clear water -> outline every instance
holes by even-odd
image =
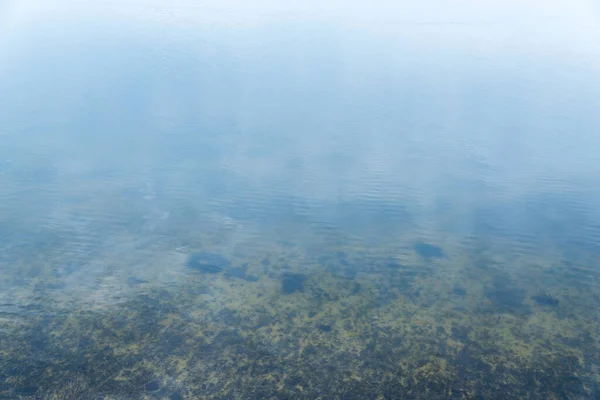
[[[316,4],[128,2],[97,6],[76,2],[40,5],[9,3],[0,10],[0,398],[44,399],[353,398],[485,399],[498,398],[582,399],[600,397],[600,162],[600,71],[598,9],[583,1],[568,10],[552,2],[542,14],[531,4],[464,4],[448,9],[432,1],[422,6],[320,6]]]

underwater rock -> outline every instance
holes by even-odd
[[[291,389],[302,383],[302,378],[299,376],[295,376],[293,375],[291,376],[285,380],[286,386]]]
[[[246,268],[241,267],[239,268],[233,268],[228,271],[225,275],[226,277],[231,278],[245,279],[246,277]]]
[[[456,286],[452,289],[452,293],[459,296],[465,296],[466,294],[466,289],[463,288],[458,286]]]
[[[145,390],[149,392],[154,392],[160,389],[160,385],[158,381],[156,380],[150,382],[145,385]]]
[[[26,396],[32,396],[36,394],[38,392],[39,388],[34,386],[27,386],[17,389],[16,391],[19,395]]]
[[[331,325],[323,324],[318,324],[317,327],[320,330],[324,332],[330,332],[332,329]]]
[[[348,266],[349,264],[346,253],[342,251],[338,251],[336,254],[339,263],[343,266]]]
[[[525,291],[522,289],[514,287],[516,288],[504,288],[486,289],[485,294],[499,311],[516,311],[524,306],[523,302],[525,298]]]
[[[424,258],[441,258],[445,255],[442,248],[438,246],[429,244],[424,242],[417,242],[413,247],[416,253],[420,256]]]
[[[205,273],[217,273],[222,271],[226,268],[230,266],[230,261],[224,257],[218,254],[205,252],[192,253],[186,263],[187,267],[194,270]]]
[[[182,394],[178,392],[174,392],[169,396],[169,400],[184,400],[184,398]]]
[[[358,271],[356,265],[348,260],[346,253],[342,251],[339,251],[334,253],[328,253],[324,255],[319,256],[316,261],[323,267],[332,272],[335,276],[339,276],[350,280],[354,279],[357,275]]]
[[[127,280],[128,285],[131,286],[135,286],[143,284],[148,283],[148,281],[143,279],[141,279],[134,277],[129,277]]]
[[[526,295],[526,291],[522,288],[508,275],[498,270],[492,278],[491,284],[484,289],[484,294],[491,302],[496,312],[503,312],[516,313],[522,315],[529,314],[531,311],[531,307],[524,303]]]
[[[285,294],[291,294],[295,292],[304,292],[304,285],[305,277],[303,274],[291,273],[284,273],[282,283],[282,289]]]
[[[531,297],[531,299],[535,301],[538,305],[543,306],[556,306],[559,304],[559,300],[551,296],[544,294],[539,294]]]
[[[260,279],[257,276],[253,275],[248,275],[247,272],[247,268],[248,266],[246,262],[245,264],[240,267],[232,268],[228,269],[225,273],[226,277],[231,279],[235,278],[244,280],[250,282],[256,282]]]
[[[358,274],[358,272],[355,268],[347,267],[342,270],[341,276],[346,279],[351,280],[355,279]]]

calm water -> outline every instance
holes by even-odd
[[[0,398],[15,399],[518,399],[583,399],[600,397],[600,74],[600,13],[585,1],[568,11],[553,3],[541,15],[526,4],[461,5],[446,11],[442,5],[357,7],[271,4],[128,2],[95,6],[74,2],[53,5],[7,4],[0,11]]]

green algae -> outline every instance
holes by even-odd
[[[195,274],[186,267],[187,246],[174,250],[170,242],[148,249],[148,258],[183,275],[182,279],[165,283],[146,275],[142,278],[114,274],[120,263],[108,272],[112,280],[103,281],[116,299],[93,304],[59,301],[61,276],[36,277],[15,299],[19,312],[3,314],[0,341],[0,397],[30,399],[140,399],[305,398],[316,399],[413,398],[417,399],[526,398],[589,398],[598,393],[598,323],[583,305],[581,289],[562,286],[546,277],[544,293],[557,301],[550,308],[538,299],[540,285],[528,283],[518,265],[529,265],[534,261],[524,258],[507,268],[496,252],[488,250],[473,261],[473,253],[465,257],[449,243],[443,244],[447,255],[442,259],[424,259],[412,251],[409,237],[402,247],[402,239],[376,246],[334,249],[315,255],[297,246],[262,245],[260,252],[233,255],[229,268],[257,278],[249,280],[227,273]],[[285,279],[301,276],[302,290],[285,290]],[[201,242],[217,251],[218,240],[202,238]],[[538,277],[544,274],[543,264],[536,260],[540,267],[529,272]],[[118,291],[117,277],[123,280],[124,291]],[[146,269],[155,268],[147,260]]]

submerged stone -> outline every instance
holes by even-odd
[[[495,307],[501,311],[515,311],[524,306],[523,301],[525,297],[525,290],[514,287],[512,288],[497,288],[485,290],[485,294],[491,301]]]
[[[517,313],[522,315],[531,313],[530,307],[526,304],[524,302],[526,295],[526,291],[520,287],[518,285],[510,276],[498,270],[492,278],[491,284],[484,289],[484,294],[491,302],[495,310],[499,312],[504,312]]]
[[[349,264],[346,253],[342,251],[338,251],[336,254],[339,263],[343,266],[348,266]]]
[[[441,258],[445,255],[441,247],[423,242],[418,242],[414,245],[414,249],[418,255],[424,258]]]
[[[282,289],[285,294],[291,294],[295,292],[304,292],[304,285],[305,277],[303,274],[291,273],[285,273],[283,276],[282,285]]]
[[[205,252],[192,253],[186,263],[187,267],[194,270],[205,273],[217,273],[222,271],[230,265],[230,261],[226,258],[218,254]]]
[[[154,392],[160,389],[160,385],[158,381],[154,380],[146,384],[145,387],[146,391],[150,392]]]
[[[452,293],[459,296],[465,296],[466,294],[466,289],[463,288],[458,286],[456,286],[452,289]]]
[[[228,271],[227,271],[226,275],[228,278],[232,278],[245,279],[246,277],[246,268],[241,267],[239,268],[233,268]]]
[[[134,277],[129,277],[127,280],[128,285],[133,286],[135,286],[143,284],[148,283],[148,281]]]
[[[38,392],[39,388],[34,386],[27,386],[17,389],[16,391],[19,395],[26,396],[32,396],[36,394]]]
[[[174,392],[169,396],[169,400],[184,400],[184,398],[182,394],[178,392]]]
[[[323,324],[318,324],[317,327],[320,330],[324,332],[330,332],[332,329],[331,325]]]
[[[543,306],[556,306],[559,304],[559,300],[551,296],[544,294],[539,294],[531,297],[531,299],[535,301],[538,305]]]

